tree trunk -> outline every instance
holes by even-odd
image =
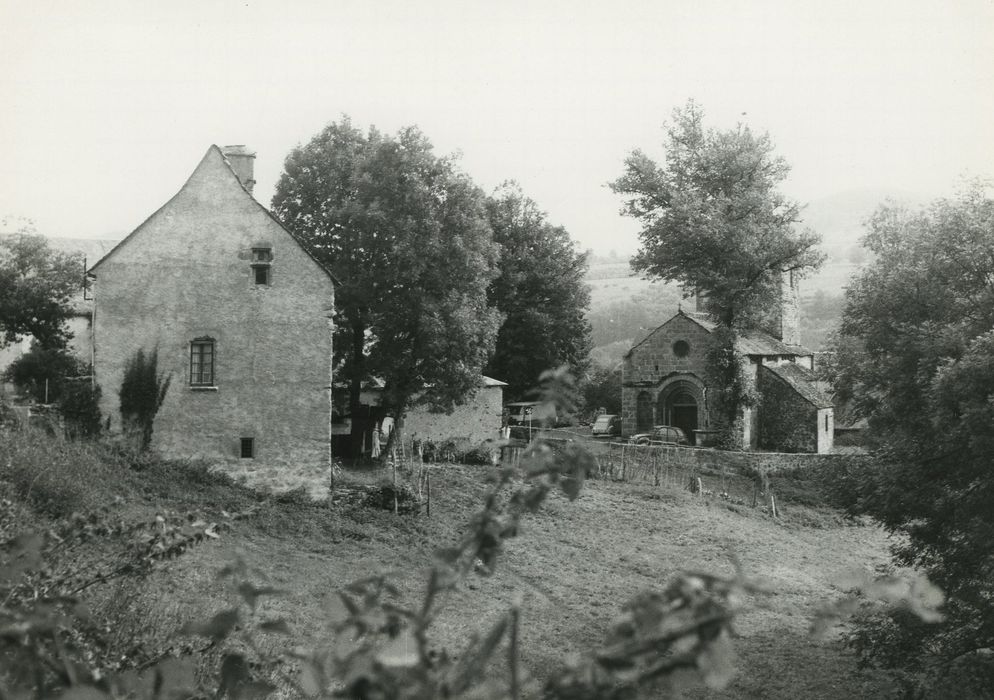
[[[365,433],[367,427],[366,420],[367,416],[361,416],[361,394],[364,369],[364,325],[360,322],[353,322],[352,327],[352,370],[350,378],[349,397],[349,410],[351,417],[350,439],[352,456],[357,457],[361,455]]]
[[[400,447],[402,454],[403,436],[402,432],[403,428],[404,416],[403,409],[397,409],[395,408],[390,411],[395,414],[393,429],[387,439],[387,442],[382,454],[382,459],[387,460],[391,452],[395,447]]]

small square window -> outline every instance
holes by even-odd
[[[255,455],[254,444],[254,438],[250,437],[244,437],[240,439],[240,457],[244,459],[253,459]]]
[[[268,263],[273,261],[272,248],[263,247],[252,248],[252,257],[253,263]]]
[[[270,267],[258,265],[253,267],[254,277],[254,281],[256,285],[268,285],[270,277]]]

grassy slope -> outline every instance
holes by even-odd
[[[511,543],[494,576],[474,579],[453,598],[433,637],[439,646],[461,646],[468,635],[508,607],[516,594],[523,594],[523,659],[534,676],[542,677],[569,652],[587,650],[600,639],[623,602],[642,589],[663,586],[672,574],[680,569],[732,573],[730,554],[738,555],[747,574],[765,580],[776,593],[749,610],[738,622],[740,673],[730,688],[719,694],[697,687],[684,688],[684,697],[759,698],[834,698],[883,696],[887,687],[883,679],[857,671],[853,660],[833,642],[811,640],[806,633],[809,617],[818,603],[836,595],[831,582],[852,569],[869,569],[886,559],[886,540],[878,529],[860,526],[803,527],[774,522],[757,511],[734,512],[717,503],[707,504],[680,491],[660,491],[647,486],[591,481],[576,504],[557,496],[541,514],[528,520],[523,534]],[[352,580],[391,569],[407,599],[417,597],[434,547],[452,542],[481,499],[483,467],[441,467],[434,475],[432,518],[399,516],[365,509],[329,510],[323,507],[268,503],[254,516],[236,522],[219,543],[202,548],[183,558],[158,584],[167,622],[179,613],[196,618],[219,608],[224,600],[212,572],[234,556],[242,556],[263,580],[291,591],[289,597],[269,602],[270,612],[283,614],[306,639],[317,640],[322,633],[321,604],[334,590]],[[218,501],[211,488],[198,490],[198,500]],[[187,500],[173,491],[174,507]]]

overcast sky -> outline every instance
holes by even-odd
[[[725,1],[678,0],[585,2],[439,1],[185,2],[0,0],[0,216],[29,216],[41,231],[54,236],[119,237],[134,228],[178,190],[210,144],[246,143],[258,151],[256,198],[268,205],[286,153],[347,112],[356,124],[393,132],[403,125],[418,124],[441,153],[462,152],[462,167],[486,190],[512,178],[585,248],[634,250],[636,223],[618,216],[619,200],[605,185],[620,174],[626,153],[637,146],[661,157],[662,127],[674,108],[693,98],[704,107],[708,124],[725,129],[740,120],[772,135],[780,153],[794,166],[786,191],[805,202],[854,188],[900,189],[931,196],[949,194],[963,176],[994,174],[994,4],[993,0]]]

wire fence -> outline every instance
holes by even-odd
[[[414,492],[418,500],[424,502],[430,498],[430,470],[449,462],[497,466],[517,466],[533,442],[540,441],[556,449],[571,443],[579,443],[596,457],[597,468],[587,477],[623,482],[646,484],[658,489],[687,491],[705,498],[718,499],[740,506],[762,509],[778,516],[782,500],[795,505],[817,505],[823,500],[816,492],[819,486],[812,480],[823,465],[841,459],[843,455],[827,455],[724,451],[711,448],[692,447],[663,444],[639,445],[591,436],[589,430],[570,428],[548,428],[542,429],[512,428],[503,439],[491,441],[467,451],[452,441],[435,444],[428,441],[411,441],[399,446],[388,464],[395,465],[396,475],[391,472],[391,482],[402,483]]]

